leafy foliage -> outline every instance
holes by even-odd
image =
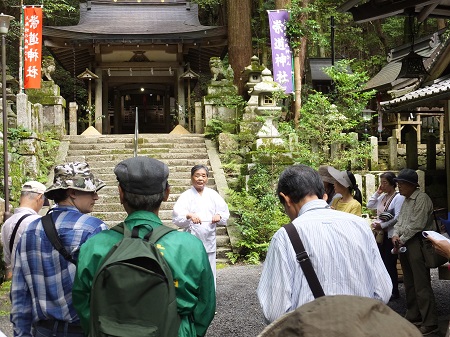
[[[55,133],[47,132],[38,135],[34,134],[29,130],[20,126],[19,128],[10,128],[8,131],[8,151],[10,155],[9,163],[9,176],[11,177],[10,196],[11,204],[17,208],[20,195],[21,187],[27,180],[33,179],[41,182],[46,183],[48,174],[55,163],[55,154],[59,145],[60,136]],[[24,145],[24,141],[30,140],[34,138],[33,146],[36,147],[35,151],[36,161],[38,164],[38,172],[31,171],[27,162],[29,156],[23,154],[24,150],[28,145]],[[0,158],[0,167],[4,167],[3,160],[3,155]],[[4,199],[4,191],[2,187],[0,195]],[[3,185],[3,178],[1,184]]]
[[[270,240],[273,235],[280,227],[280,225],[288,222],[288,218],[284,214],[280,204],[273,191],[274,183],[273,179],[279,175],[269,171],[269,167],[264,165],[256,165],[252,174],[248,182],[248,189],[240,192],[231,191],[227,200],[231,209],[237,216],[235,223],[241,232],[241,238],[236,245],[241,248],[240,254],[246,262],[256,264],[265,257]],[[237,256],[231,256],[236,262]]]
[[[359,72],[349,72],[351,61],[345,60],[324,71],[332,78],[335,85],[335,91],[330,94],[324,94],[320,92],[311,92],[305,99],[302,109],[302,118],[298,130],[294,129],[290,123],[280,123],[279,130],[287,137],[295,135],[295,141],[291,142],[294,153],[293,157],[302,163],[315,167],[323,163],[327,163],[337,167],[346,168],[352,163],[352,169],[363,168],[370,153],[370,145],[366,140],[366,136],[360,134],[358,138],[349,132],[356,131],[358,126],[363,122],[361,112],[374,93],[360,91],[361,86],[367,79],[366,74]],[[333,146],[339,151],[331,158],[330,151]]]

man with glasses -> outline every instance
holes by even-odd
[[[64,257],[53,245],[46,235],[41,218],[29,224],[22,234],[21,239],[17,246],[13,270],[11,293],[11,320],[14,330],[14,336],[84,337],[78,316],[72,304],[72,287],[77,266]],[[72,162],[55,166],[53,184],[44,193],[46,197],[54,201],[57,205],[50,211],[51,221],[64,247],[73,260],[77,260],[80,247],[90,237],[108,228],[102,220],[87,214],[91,212],[98,197],[97,192],[105,186],[104,182],[94,177],[88,164],[84,162]]]
[[[46,188],[42,183],[35,181],[27,181],[22,187],[19,202],[19,206],[14,210],[14,214],[8,219],[4,223],[1,230],[1,240],[3,247],[3,259],[5,263],[6,273],[6,279],[9,280],[12,276],[12,266],[14,262],[14,251],[25,228],[33,221],[41,217],[38,214],[44,205],[48,206],[48,201],[44,195]]]

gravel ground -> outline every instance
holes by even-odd
[[[262,269],[262,265],[257,266],[247,265],[237,265],[223,268],[217,271],[217,313],[213,321],[208,330],[206,337],[256,337],[265,327],[262,314],[256,294],[256,290]],[[432,281],[437,303],[439,318],[440,332],[432,337],[444,337],[446,332],[450,315],[450,302],[449,298],[450,288],[450,282],[445,280],[438,280],[437,271],[433,269],[432,274]],[[403,285],[400,283],[400,290],[401,298],[390,302],[389,306],[401,315],[405,314],[405,299]],[[9,337],[13,336],[11,325],[9,321],[9,316],[4,315],[0,317],[0,329]]]

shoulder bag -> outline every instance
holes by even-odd
[[[295,227],[292,222],[284,226],[283,226],[287,233],[290,239],[292,245],[296,254],[297,262],[299,263],[306,278],[309,286],[315,298],[325,296],[323,289],[318,279],[310,259],[305,249],[298,233]]]
[[[9,250],[12,255],[12,251],[16,235],[19,227],[21,223],[24,219],[33,214],[25,214],[18,220],[15,226],[11,235],[10,241],[9,244]]]
[[[48,213],[42,217],[42,223],[46,234],[49,240],[55,249],[68,261],[76,265],[76,261],[72,256],[65,248],[60,238],[56,229],[55,224],[52,217],[50,213]]]

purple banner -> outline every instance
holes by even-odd
[[[289,19],[289,14],[287,10],[277,10],[273,11],[268,11],[270,31],[272,51],[273,74],[274,80],[278,83],[285,89],[285,93],[293,93],[293,87],[292,52],[291,52],[286,34],[286,24]]]

